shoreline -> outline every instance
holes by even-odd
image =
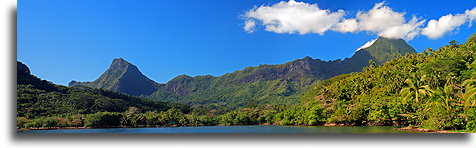
[[[160,128],[160,126],[156,127],[106,127],[102,128],[86,127],[64,127],[44,128],[17,128],[17,131],[30,130],[54,130],[73,129],[98,129],[117,128]],[[468,133],[466,132],[455,132],[444,130],[434,130],[421,128],[415,127],[404,127],[400,128],[396,128],[392,130],[411,131],[425,133]],[[343,125],[332,125],[334,124],[328,125],[325,124],[320,126],[326,127],[341,126],[345,126]],[[171,127],[200,127],[198,126],[170,126]],[[216,126],[236,126],[234,125],[213,125]],[[270,125],[268,124],[259,124],[262,125]],[[168,126],[164,126],[164,127],[168,127]],[[280,126],[282,125],[277,125]]]
[[[62,127],[44,128],[17,128],[17,130],[55,130],[72,129],[100,129],[117,128],[152,128],[169,127],[201,127],[199,126],[157,126],[145,127],[147,126],[141,127],[128,126],[125,126],[121,127]],[[212,125],[215,126],[230,126],[228,125]]]
[[[421,128],[415,127],[405,127],[401,128],[392,129],[394,130],[411,131],[413,131],[425,133],[468,133],[466,132],[455,132],[444,130],[434,130]]]
[[[17,131],[26,130],[51,130],[66,129],[93,129],[90,127],[55,127],[51,128],[17,128]]]

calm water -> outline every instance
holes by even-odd
[[[387,127],[333,127],[311,126],[313,127],[305,126],[284,126],[262,125],[255,125],[253,126],[214,126],[192,127],[171,127],[149,128],[118,128],[96,129],[71,129],[49,130],[20,130],[16,132],[21,133],[410,133],[410,131],[403,131],[391,130],[398,127],[385,126]]]

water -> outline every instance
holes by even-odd
[[[263,125],[255,125],[251,126],[213,126],[191,127],[170,127],[148,128],[116,128],[94,129],[68,129],[46,130],[18,130],[17,133],[413,133],[410,131],[406,131],[392,130],[398,127],[387,126],[371,127],[346,126],[342,127],[334,127],[312,126],[285,126]]]

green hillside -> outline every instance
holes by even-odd
[[[182,103],[198,107],[203,107],[215,109],[222,113],[243,107],[270,104],[293,105],[299,103],[301,97],[304,92],[309,89],[311,85],[319,81],[328,79],[337,75],[361,71],[364,67],[369,65],[369,60],[375,61],[378,65],[398,56],[408,53],[416,53],[413,48],[400,39],[391,39],[379,37],[373,46],[357,51],[353,57],[342,60],[324,61],[307,57],[278,65],[261,65],[257,67],[248,67],[242,70],[216,77],[212,76],[202,76],[192,77],[185,75],[178,76],[165,84],[158,84],[149,79],[140,72],[137,67],[122,59],[114,59],[110,68],[96,80],[92,82],[71,82],[69,86],[83,85],[95,88],[100,88],[125,93],[130,95],[139,96],[161,101]]]
[[[83,126],[90,116],[94,114],[109,115],[115,113],[122,113],[128,110],[132,107],[142,111],[166,111],[174,108],[181,112],[186,113],[190,112],[190,108],[184,105],[174,103],[170,103],[148,100],[110,91],[82,86],[67,87],[53,84],[45,80],[42,80],[31,74],[28,67],[21,62],[17,62],[17,117],[18,127],[46,127],[69,126]]]
[[[420,54],[401,56],[377,67],[371,66],[365,68],[363,72],[341,75],[315,85],[312,90],[305,94],[305,101],[300,105],[294,108],[286,110],[275,115],[275,121],[283,125],[319,125],[324,123],[342,125],[414,125],[429,129],[476,131],[476,49],[475,34],[464,44],[459,44],[453,40],[449,45],[440,48],[436,51],[429,49]]]
[[[301,70],[279,73],[266,73],[271,68],[273,72],[292,67],[302,66],[311,71],[311,67],[306,68],[305,64],[316,60],[306,58],[280,65],[263,65],[259,67],[252,67],[219,77],[206,76],[192,77],[181,75],[167,83],[158,85],[158,91],[167,92],[161,97],[178,98],[186,101],[186,96],[192,96],[206,92],[205,96],[223,97],[225,95],[235,95],[236,100],[231,99],[225,100],[209,99],[217,102],[207,102],[210,108],[198,107],[190,108],[186,106],[147,100],[109,91],[81,86],[67,87],[55,85],[47,81],[41,80],[30,74],[28,68],[18,61],[17,108],[17,127],[22,128],[81,126],[88,127],[138,127],[183,126],[232,125],[276,124],[285,125],[323,125],[380,126],[390,125],[399,126],[416,126],[429,129],[442,130],[476,131],[476,35],[473,35],[466,43],[460,44],[454,41],[436,51],[429,49],[419,54],[409,54],[395,58],[381,65],[371,64],[359,72],[344,74],[310,84],[306,76],[311,76]],[[300,102],[281,104],[255,102],[239,104],[247,100],[259,100],[252,97],[275,95],[285,99],[290,90],[304,92],[302,97],[295,96]],[[311,88],[307,90],[300,90],[289,86],[306,86]],[[236,109],[226,106],[236,104]]]

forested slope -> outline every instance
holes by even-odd
[[[352,57],[341,60],[324,61],[307,57],[282,64],[274,65],[262,65],[255,67],[250,67],[220,76],[216,77],[210,75],[193,77],[186,75],[182,75],[178,76],[164,84],[159,84],[154,82],[142,74],[137,67],[121,58],[114,59],[109,69],[93,82],[71,82],[69,86],[73,86],[82,85],[94,88],[98,88],[125,93],[130,95],[143,97],[161,101],[182,103],[196,107],[202,107],[214,109],[219,113],[223,113],[244,107],[263,105],[294,105],[298,103],[303,94],[315,83],[342,74],[361,71],[364,67],[369,65],[369,60],[373,60],[378,66],[387,61],[400,55],[416,53],[416,51],[402,39],[392,39],[383,37],[379,37],[371,46],[357,51]]]
[[[363,72],[341,75],[330,79],[316,85],[305,96],[305,103],[292,109],[286,110],[276,115],[276,121],[284,125],[317,125],[327,123],[346,125],[414,125],[430,129],[476,131],[476,125],[476,53],[476,35],[472,35],[464,45],[452,40],[449,45],[442,47],[437,50],[427,49],[423,53],[401,56],[386,63],[382,66],[370,66],[365,68]]]
[[[45,80],[42,80],[31,74],[27,66],[20,62],[17,62],[17,117],[18,127],[45,127],[68,126],[84,126],[85,122],[92,114],[109,115],[116,113],[122,113],[128,110],[132,107],[144,111],[166,111],[175,107],[178,112],[188,113],[191,109],[187,106],[174,103],[168,103],[144,99],[110,91],[82,86],[77,86],[69,88],[64,86],[55,85]]]
[[[50,127],[73,126],[98,127],[132,127],[231,125],[277,124],[284,125],[358,125],[375,126],[388,125],[417,126],[429,129],[448,130],[476,131],[476,35],[472,35],[464,45],[453,41],[449,45],[442,47],[437,50],[428,49],[419,54],[408,54],[395,58],[379,67],[374,61],[362,71],[337,76],[310,86],[312,89],[305,93],[300,104],[293,106],[287,106],[283,104],[259,104],[246,106],[222,114],[215,109],[205,108],[191,108],[152,101],[148,101],[122,94],[102,90],[76,86],[71,88],[54,85],[46,81],[42,81],[30,74],[28,68],[20,63],[18,67],[19,77],[17,100],[18,115],[17,122],[18,127]],[[196,80],[186,76],[180,76],[182,80],[189,81]],[[203,81],[213,78],[208,76],[202,76]],[[275,85],[283,85],[281,81]],[[179,83],[173,86],[180,86]]]

